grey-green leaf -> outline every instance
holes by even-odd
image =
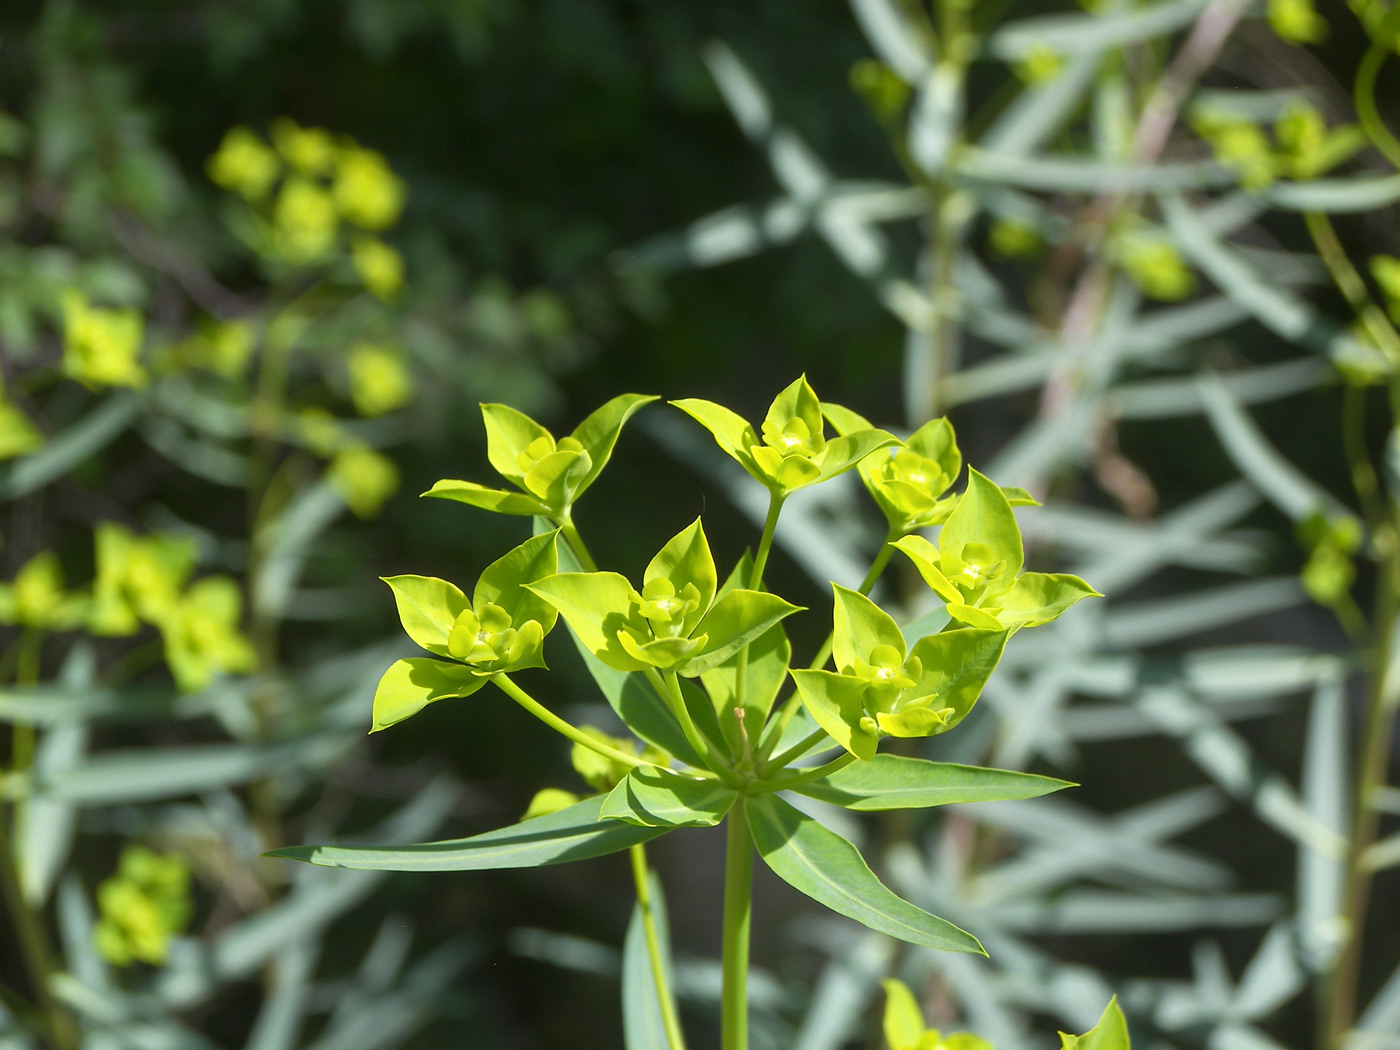
[[[958,927],[899,898],[879,881],[853,845],[771,793],[747,799],[744,806],[753,840],[764,861],[783,880],[820,903],[879,932],[916,944],[937,949],[986,954],[978,940]]]
[[[947,804],[1034,798],[1075,785],[1065,780],[1013,771],[930,761],[891,754],[877,754],[874,758],[848,766],[828,776],[795,789],[805,795],[852,810],[869,811],[929,807]]]
[[[595,796],[553,813],[468,838],[384,848],[320,846],[294,846],[272,851],[267,856],[305,861],[322,866],[375,870],[414,871],[455,871],[531,867],[585,859],[616,852],[666,833],[670,828],[647,828],[619,821],[599,819],[604,797]]]

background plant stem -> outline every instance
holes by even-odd
[[[636,891],[637,905],[640,910],[649,959],[663,1024],[670,1050],[685,1050],[683,1034],[679,1024],[674,997],[667,976],[655,919],[650,889],[649,875],[644,846],[638,843],[629,850]]]

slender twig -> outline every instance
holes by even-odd
[[[634,754],[629,754],[596,739],[547,709],[522,689],[504,673],[497,673],[490,678],[503,692],[540,720],[573,742],[628,767],[651,766],[655,764]]]

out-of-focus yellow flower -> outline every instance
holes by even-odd
[[[1185,263],[1176,249],[1164,236],[1148,232],[1132,232],[1120,238],[1117,247],[1118,261],[1131,280],[1147,295],[1158,300],[1173,301],[1183,299],[1193,291],[1195,286],[1194,273]]]
[[[1023,258],[1034,254],[1041,245],[1041,235],[1036,228],[1012,219],[1000,217],[993,222],[988,234],[988,243],[993,252],[1005,258]]]
[[[4,394],[3,375],[0,375],[0,461],[29,453],[41,446],[43,442],[42,435],[21,409],[6,399]]]
[[[393,298],[402,285],[404,272],[403,258],[397,250],[377,238],[365,236],[356,238],[352,246],[352,261],[356,271],[368,290],[378,298],[387,302]]]
[[[1194,130],[1210,143],[1217,160],[1222,166],[1235,172],[1244,188],[1254,190],[1266,188],[1276,179],[1278,166],[1271,141],[1263,129],[1251,121],[1231,115],[1206,111],[1198,113],[1192,121]]]
[[[1278,36],[1289,42],[1303,44],[1318,43],[1327,37],[1329,30],[1328,21],[1314,9],[1313,0],[1268,0],[1267,17],[1270,25]]]
[[[344,443],[344,433],[339,423],[333,415],[325,409],[315,406],[308,406],[298,411],[294,420],[294,426],[298,437],[316,454],[328,457],[334,454]]]
[[[245,127],[234,127],[226,133],[217,152],[208,159],[207,172],[216,184],[249,200],[260,200],[265,197],[282,170],[277,156],[257,134]]]
[[[274,235],[277,252],[293,263],[311,263],[326,255],[333,246],[338,225],[338,217],[329,194],[317,183],[301,178],[291,178],[285,182],[278,196],[274,211]]]
[[[140,846],[129,846],[122,854],[117,873],[100,885],[97,894],[100,915],[93,932],[95,946],[113,965],[126,966],[137,960],[154,965],[162,964],[168,955],[170,938],[184,930],[191,916],[190,871],[183,859],[175,855],[162,855]]]
[[[108,386],[143,387],[149,376],[139,360],[145,322],[140,313],[132,309],[111,309],[91,307],[79,291],[71,289],[64,293],[65,336],[63,366],[68,375],[90,387]]]
[[[270,128],[272,141],[277,151],[290,167],[306,175],[315,176],[328,174],[335,164],[337,150],[331,134],[323,128],[303,128],[290,118],[280,117],[273,121]]]
[[[161,626],[165,644],[166,660],[180,690],[191,692],[206,688],[217,674],[252,671],[256,665],[256,657],[251,645],[238,628],[243,600],[237,584],[230,576],[212,576],[193,583]]]
[[[376,516],[383,505],[400,485],[400,473],[392,460],[366,447],[354,446],[337,453],[328,471],[328,478],[354,514],[362,519]]]
[[[1037,86],[1048,82],[1058,76],[1064,65],[1064,57],[1046,44],[1035,44],[1015,63],[1014,70],[1017,77],[1029,86]]]
[[[232,321],[213,324],[169,348],[156,368],[167,372],[193,368],[206,370],[229,379],[235,378],[244,373],[251,358],[254,346],[254,328],[246,321]]]
[[[400,353],[388,347],[363,343],[352,347],[347,359],[352,402],[359,413],[366,416],[379,416],[408,404],[413,394],[413,382]]]
[[[335,203],[343,216],[356,225],[369,230],[383,229],[393,224],[401,212],[406,194],[403,182],[393,173],[384,157],[376,151],[354,146],[341,151],[332,188]]]
[[[0,584],[0,622],[40,630],[63,630],[77,625],[83,619],[86,603],[82,597],[65,593],[62,570],[56,555],[49,550],[36,555],[20,568],[11,584]]]
[[[137,631],[141,621],[158,625],[167,620],[178,604],[180,594],[193,570],[197,553],[194,541],[190,538],[158,535],[138,537],[116,522],[101,522],[94,531],[96,572],[88,628],[94,634],[108,636],[130,635]]]

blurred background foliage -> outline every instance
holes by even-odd
[[[1400,300],[1396,237],[1394,171],[1355,128],[1350,81],[1383,6],[1195,2],[943,4],[935,37],[975,41],[945,97],[923,80],[915,3],[639,3],[626,0],[276,0],[118,3],[14,0],[0,8],[0,474],[3,765],[16,920],[0,928],[0,1047],[618,1047],[617,950],[633,902],[622,860],[537,872],[385,879],[291,870],[256,856],[275,844],[358,835],[403,840],[464,834],[514,821],[540,786],[580,787],[563,744],[501,703],[447,705],[366,743],[372,683],[400,645],[390,596],[372,577],[408,571],[466,581],[517,537],[509,522],[414,498],[440,477],[485,478],[477,401],[507,401],[559,431],[620,391],[714,398],[752,419],[800,371],[824,394],[894,428],[949,410],[970,463],[1047,501],[1023,520],[1040,567],[1069,566],[1111,597],[1012,667],[955,759],[1029,767],[1084,782],[1071,801],[869,825],[863,834],[888,846],[885,877],[985,938],[992,966],[928,959],[811,914],[761,879],[756,939],[761,1046],[873,1046],[880,977],[899,972],[938,1021],[974,1026],[1006,1050],[1085,1028],[1116,989],[1143,1046],[1308,1047],[1335,962],[1340,862],[1325,836],[1345,833],[1348,750],[1363,690],[1347,634],[1378,589],[1343,447],[1341,375],[1391,374],[1297,213],[1338,210],[1334,235],[1381,310]],[[718,553],[738,557],[752,511],[706,446],[658,408],[638,420],[578,517],[599,562],[629,571],[702,508]],[[879,542],[878,514],[850,484],[809,503],[773,564],[783,594],[824,609],[828,579],[859,580]],[[684,1010],[703,1041],[713,1036],[719,843],[707,854],[656,853],[669,896]],[[1400,1045],[1394,872],[1381,871],[1373,895],[1361,998],[1381,990],[1376,1047]],[[1186,44],[1222,18],[1225,34],[1183,81],[1158,151],[1135,158],[1128,144]],[[580,665],[561,648],[551,702],[606,717]],[[937,131],[984,149],[955,174],[928,161]],[[1388,438],[1374,402],[1358,433],[1364,459]],[[1337,173],[1358,182],[1309,198],[1290,188]],[[912,575],[886,581],[912,617],[921,603]],[[909,306],[903,287],[932,289],[933,321]],[[816,623],[792,627],[799,653],[821,641]]]

